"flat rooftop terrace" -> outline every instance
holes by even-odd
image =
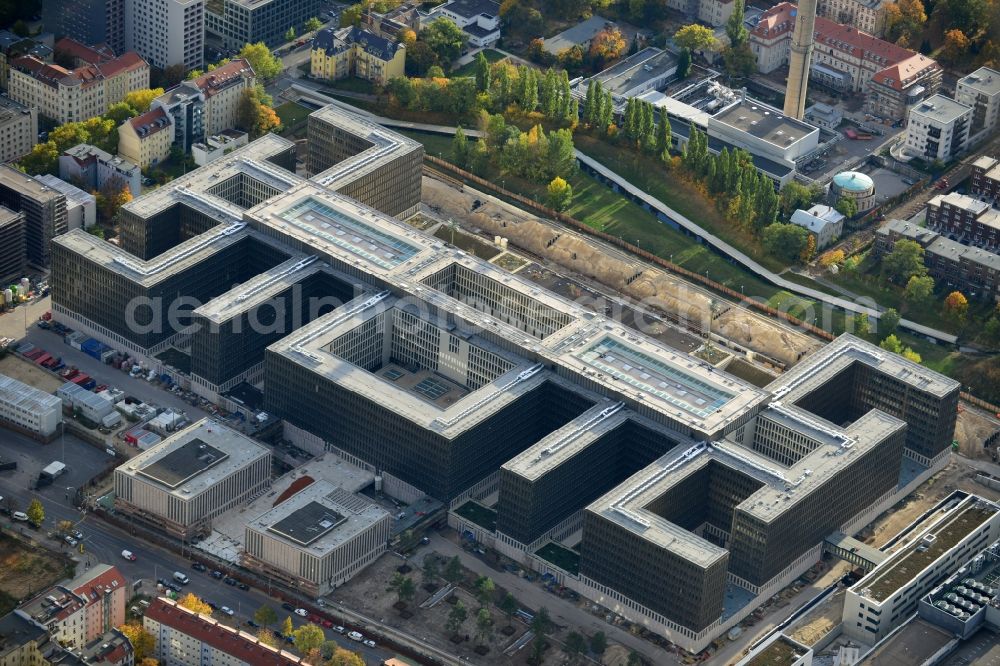
[[[923,619],[915,617],[876,647],[863,662],[867,666],[908,666],[924,663],[954,639],[951,634]]]
[[[857,591],[868,590],[864,596],[881,603],[888,599],[897,591],[915,578],[930,565],[997,513],[996,506],[982,502],[976,501],[959,508],[928,529],[924,534],[933,534],[935,538],[926,548],[923,544],[923,538],[915,540],[865,577],[856,583],[853,589]]]
[[[415,372],[411,371],[396,363],[390,363],[377,371],[378,375],[391,382],[396,386],[440,408],[445,409],[456,403],[469,393],[468,389],[446,378],[435,372],[425,369],[420,369]]]
[[[748,100],[744,102],[738,102],[724,108],[712,117],[713,120],[754,136],[782,149],[787,148],[804,137],[818,131],[817,129],[793,118],[788,117],[778,110],[753,100]]]
[[[764,649],[745,662],[745,666],[789,666],[806,654],[808,650],[788,639],[783,636],[779,636]]]
[[[647,47],[593,76],[601,82],[604,89],[618,96],[643,85],[650,81],[666,76],[676,71],[678,59],[674,54],[655,47]]]
[[[316,501],[311,501],[292,511],[278,521],[269,526],[268,530],[302,546],[307,546],[337,527],[345,521],[345,517],[331,508],[323,505]]]
[[[225,477],[263,457],[270,455],[270,451],[253,440],[232,429],[209,418],[205,418],[172,435],[118,467],[117,471],[146,478],[186,501],[203,492]]]

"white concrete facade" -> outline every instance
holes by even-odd
[[[204,62],[205,0],[127,0],[125,10],[126,39],[128,47],[143,56],[152,66],[163,69],[173,65],[182,65],[188,70],[201,67]]]

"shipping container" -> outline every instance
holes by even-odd
[[[91,379],[90,376],[84,373],[82,373],[75,376],[71,381],[79,385],[83,385],[83,384]]]
[[[84,382],[79,385],[88,390],[93,390],[97,385],[97,381],[91,378]]]
[[[50,355],[52,354],[44,353],[32,360],[38,365],[43,365],[47,362],[52,360],[54,358]]]

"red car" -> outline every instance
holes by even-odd
[[[307,616],[311,623],[318,624],[322,623],[322,618],[316,614],[311,613]]]
[[[321,622],[322,626],[328,629],[333,629],[334,625],[332,621],[327,619],[322,619]]]

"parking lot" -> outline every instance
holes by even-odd
[[[0,495],[25,496],[34,486],[42,469],[54,461],[60,461],[66,464],[66,470],[52,485],[36,489],[39,495],[66,504],[71,493],[102,471],[110,464],[111,458],[105,453],[70,434],[65,434],[46,445],[28,437],[6,429],[0,429],[0,437],[3,443],[0,454],[4,461],[12,460],[18,464],[17,470],[0,472]]]

